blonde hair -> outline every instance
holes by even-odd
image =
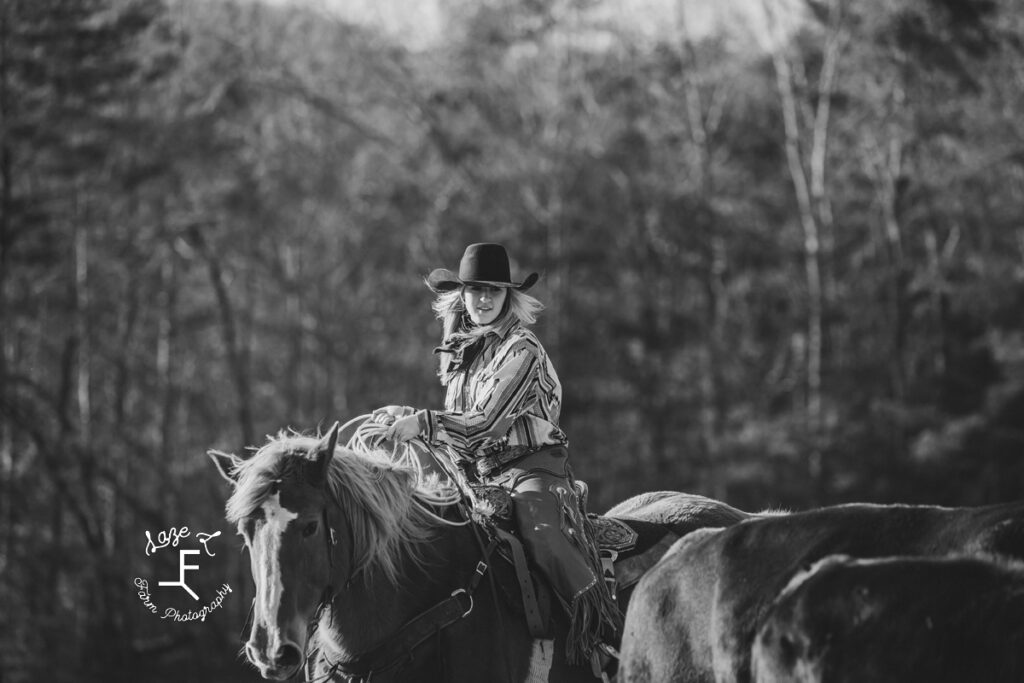
[[[466,310],[463,295],[465,287],[463,286],[452,290],[439,292],[432,305],[436,317],[442,321],[443,327],[442,338],[446,340],[453,335],[460,334],[474,336],[486,333],[509,315],[515,316],[523,326],[528,326],[534,324],[540,311],[544,309],[544,304],[534,297],[519,290],[508,288],[502,314],[490,325],[470,328],[466,322]]]

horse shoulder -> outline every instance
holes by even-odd
[[[639,582],[628,607],[624,625],[620,665],[620,679],[632,683],[652,683],[670,680],[703,681],[712,679],[700,673],[710,669],[711,653],[706,647],[711,588],[715,579],[713,569],[703,548],[722,528],[704,528],[692,532],[677,541]]]

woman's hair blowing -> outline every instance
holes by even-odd
[[[436,317],[443,322],[443,339],[447,339],[454,334],[465,334],[469,335],[484,334],[507,315],[514,315],[522,325],[529,326],[536,322],[537,316],[544,306],[537,298],[518,290],[508,287],[502,313],[495,322],[488,326],[470,327],[466,324],[466,311],[463,295],[464,288],[458,288],[450,291],[439,292],[432,305]]]

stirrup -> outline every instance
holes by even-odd
[[[612,683],[607,671],[613,661],[617,663],[620,657],[617,649],[610,645],[604,642],[598,642],[591,651],[590,660],[593,675],[604,683]]]
[[[602,577],[609,593],[611,599],[617,606],[617,579],[615,574],[614,563],[619,554],[616,550],[604,548],[600,548],[598,551],[601,567]]]

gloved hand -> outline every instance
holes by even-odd
[[[414,413],[397,419],[391,425],[385,433],[385,439],[399,443],[403,443],[419,435],[421,430],[418,418]]]
[[[408,406],[390,405],[375,409],[371,415],[371,421],[379,424],[390,425],[394,423],[396,419],[410,415],[414,412],[413,408]]]

